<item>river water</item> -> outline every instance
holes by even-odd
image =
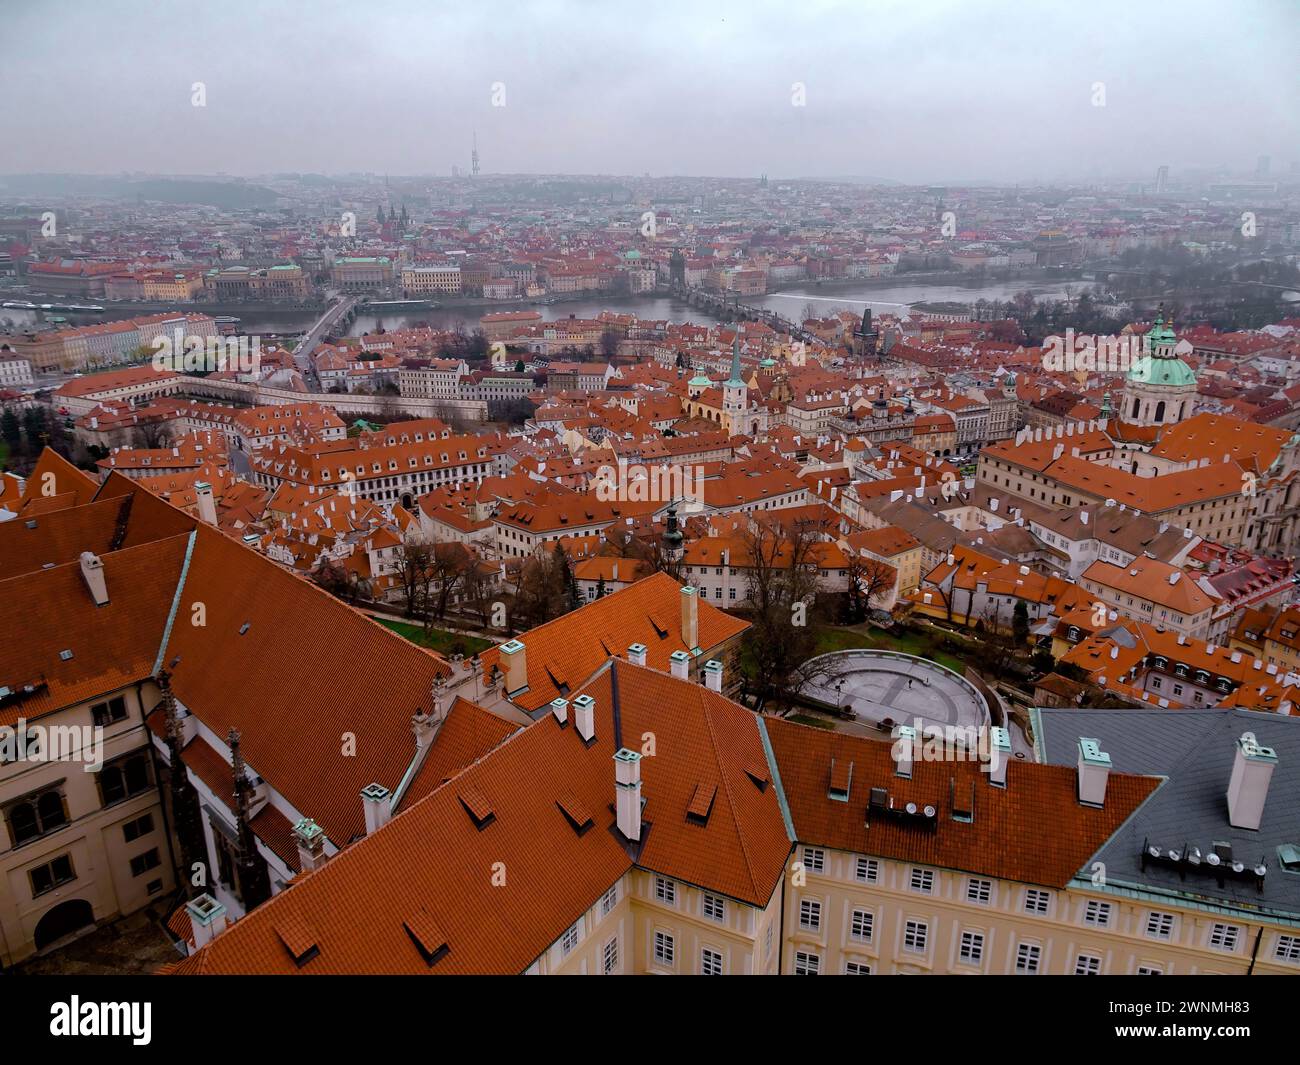
[[[900,313],[917,302],[954,302],[972,304],[977,300],[1008,300],[1023,290],[1042,298],[1061,299],[1091,285],[1087,282],[1037,281],[1019,280],[971,286],[956,285],[948,281],[928,283],[900,279],[897,283],[804,285],[759,297],[744,298],[741,302],[762,306],[791,319],[799,318],[810,304],[819,314],[831,314],[846,308],[860,315],[869,305],[875,313]],[[512,304],[498,308],[481,306],[359,315],[349,332],[353,335],[374,331],[381,322],[387,331],[424,321],[436,328],[449,329],[462,325],[471,332],[482,315],[496,310],[531,309],[540,311],[545,321],[569,317],[592,318],[602,311],[632,314],[645,320],[710,321],[712,314],[670,297],[646,297],[593,298],[538,305]],[[241,319],[240,331],[250,334],[281,333],[306,330],[315,321],[308,313],[249,307],[230,310]],[[121,313],[98,315],[64,315],[68,325],[92,324],[139,314],[124,308]],[[9,318],[22,328],[38,321],[37,312],[0,309],[0,319]]]

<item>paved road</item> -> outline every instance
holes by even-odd
[[[349,296],[329,308],[304,336],[294,350],[294,359],[309,389],[314,392],[322,391],[310,356],[325,336],[329,334],[337,322],[353,308],[360,298],[356,296]]]

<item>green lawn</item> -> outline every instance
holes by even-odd
[[[434,628],[425,633],[421,625],[375,617],[378,622],[411,642],[448,656],[459,652],[468,657],[494,646],[494,642],[472,636],[444,631]]]
[[[835,725],[822,718],[800,713],[791,715],[785,720],[825,730],[833,730]]]
[[[951,653],[936,649],[935,643],[925,634],[907,631],[896,635],[871,627],[864,630],[834,627],[827,627],[819,633],[815,653],[819,655],[831,652],[859,648],[886,650],[909,654],[934,661],[962,675],[965,667],[964,663]]]

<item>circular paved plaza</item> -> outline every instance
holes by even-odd
[[[967,680],[935,662],[898,652],[859,649],[827,653],[807,663],[813,679],[801,690],[804,697],[831,708],[850,707],[861,724],[883,727],[886,720],[894,724],[917,724],[965,729],[988,727],[991,718],[984,698]]]

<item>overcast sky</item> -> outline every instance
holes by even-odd
[[[856,0],[651,0],[509,0],[495,3],[379,0],[190,4],[102,0],[2,0],[5,43],[0,58],[0,171],[247,173],[290,171],[448,174],[454,164],[467,169],[475,129],[484,172],[819,176],[868,176],[910,182],[1072,180],[1149,175],[1158,163],[1252,171],[1258,155],[1271,155],[1275,175],[1300,156],[1300,0],[1144,2],[1140,0]],[[206,107],[191,105],[194,82],[206,86]]]

